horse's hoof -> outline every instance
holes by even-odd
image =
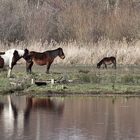
[[[32,72],[32,70],[28,70],[27,68],[26,72],[27,74],[31,74]]]

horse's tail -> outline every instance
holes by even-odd
[[[1,55],[5,54],[5,52],[0,52],[0,56]]]

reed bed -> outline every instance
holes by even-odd
[[[11,44],[11,46],[6,46],[2,44],[0,44],[0,51],[4,51],[11,48],[16,48],[21,49],[28,48],[31,52],[32,50],[42,52],[46,50],[50,50],[55,49],[59,47],[62,47],[66,56],[67,57],[63,60],[62,60],[58,57],[56,58],[54,63],[58,64],[73,65],[79,64],[90,65],[96,64],[98,61],[104,57],[115,56],[117,60],[117,63],[120,64],[126,65],[127,64],[140,64],[140,42],[139,40],[128,44],[125,40],[120,42],[118,41],[102,40],[97,43],[93,44],[92,43],[86,44],[74,42],[64,43],[57,44],[59,43],[47,45],[49,44],[45,43],[42,47],[41,42],[37,42],[33,41],[28,44],[22,43],[21,43],[17,45]]]

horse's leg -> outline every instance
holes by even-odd
[[[47,68],[46,73],[49,73],[50,65],[51,67],[52,62],[47,64]]]
[[[12,69],[10,68],[9,67],[7,77],[10,78]]]
[[[32,70],[33,62],[29,65],[29,70],[31,74]]]
[[[116,60],[115,60],[112,62],[115,69],[116,69]]]
[[[114,64],[114,68],[116,69],[116,61]]]
[[[27,73],[31,73],[32,71],[33,62],[29,63],[26,62],[26,71]]]
[[[107,66],[105,62],[104,65],[107,70]]]
[[[26,72],[29,73],[30,71],[29,67],[30,63],[26,62]]]
[[[114,62],[114,67],[116,70],[116,59]]]
[[[9,61],[9,67],[7,77],[10,78],[13,67],[16,63],[13,63],[11,58]]]
[[[13,66],[13,63],[11,67],[9,67],[7,77],[10,78],[11,77],[11,73],[14,65]]]

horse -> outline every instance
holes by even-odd
[[[66,58],[65,57],[65,55],[62,48],[58,47],[60,48],[58,48],[54,50],[50,50],[42,52],[40,52],[30,51],[30,54],[32,61],[31,63],[26,62],[26,71],[30,73],[32,72],[32,68],[33,64],[36,64],[41,66],[45,65],[47,66],[46,73],[49,73],[49,70],[51,65],[56,57],[58,56],[62,59]]]
[[[0,56],[1,55],[5,54],[5,52],[0,52]]]
[[[10,77],[11,76],[11,72],[14,66],[15,64],[16,66],[17,61],[22,58],[24,58],[26,62],[31,62],[31,59],[30,54],[28,49],[21,50],[19,49],[12,49],[5,51],[4,54],[0,55],[0,68],[2,68],[9,67],[7,77]]]
[[[116,70],[116,58],[113,56],[109,57],[107,57],[103,58],[100,62],[99,60],[99,63],[97,63],[97,68],[100,68],[102,64],[103,66],[104,64],[104,66],[107,70],[107,65],[109,65],[113,64],[113,65]]]

